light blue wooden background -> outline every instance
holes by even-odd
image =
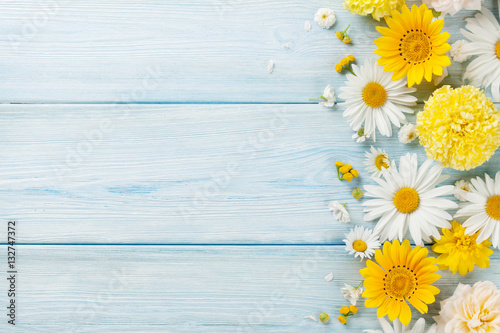
[[[340,306],[346,304],[338,289],[345,283],[357,284],[361,277],[357,271],[364,265],[345,253],[342,238],[355,225],[375,226],[362,221],[361,204],[350,196],[351,189],[371,182],[361,163],[370,143],[356,144],[338,106],[330,110],[309,102],[308,98],[320,95],[327,84],[340,88],[345,78],[332,69],[337,61],[349,53],[361,60],[373,54],[376,22],[367,18],[351,16],[342,9],[341,1],[279,0],[188,0],[184,1],[92,0],[5,0],[0,5],[0,148],[0,210],[3,223],[0,236],[5,245],[7,220],[18,220],[18,321],[15,329],[0,321],[1,332],[354,332],[378,328],[374,310],[361,309],[345,328],[334,320],[325,326],[302,318],[325,311],[335,316]],[[440,301],[450,295],[459,281],[467,283],[488,279],[499,283],[500,256],[495,252],[490,268],[461,277],[442,272]],[[376,146],[386,149],[392,159],[413,151],[424,161],[424,150],[416,144],[402,145],[395,138],[379,138]],[[351,183],[339,182],[332,164],[336,160],[351,161],[363,174]],[[329,200],[347,202],[354,222],[348,225],[335,222],[326,206]],[[320,29],[312,19],[321,6],[336,9],[338,22],[331,31]],[[498,171],[500,155],[470,173],[445,170],[451,177],[447,182]],[[462,38],[458,30],[473,12],[462,12],[445,22],[452,42]],[[453,64],[445,84],[459,85],[465,64]],[[352,46],[340,43],[333,32],[351,23]],[[422,103],[434,87],[424,83],[417,94]],[[6,306],[6,279],[0,279],[2,302]],[[438,302],[431,306],[428,320],[439,311]],[[485,4],[498,15],[498,6],[489,0]],[[276,63],[271,75],[266,67],[271,59]],[[331,283],[322,278],[331,271],[335,277]],[[6,250],[0,254],[0,268],[6,261]],[[311,21],[311,32],[304,31],[304,21]]]

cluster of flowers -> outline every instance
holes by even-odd
[[[343,296],[350,301],[354,311],[347,307],[340,308],[339,322],[347,325],[347,318],[358,311],[356,303],[360,297],[366,298],[364,305],[368,308],[376,308],[383,332],[408,332],[412,317],[411,306],[424,315],[441,290],[432,284],[439,280],[438,270],[447,270],[464,276],[477,268],[488,268],[493,248],[500,249],[500,170],[493,179],[487,174],[467,181],[461,180],[452,185],[440,185],[447,177],[442,174],[444,166],[462,171],[476,168],[490,159],[500,145],[500,112],[481,88],[491,88],[493,99],[500,102],[500,25],[492,13],[481,5],[481,0],[423,0],[423,5],[407,8],[405,0],[344,0],[344,8],[353,14],[370,15],[378,21],[383,17],[388,26],[375,28],[382,36],[375,40],[377,60],[367,59],[359,67],[351,54],[335,66],[337,73],[348,70],[346,86],[341,88],[345,116],[355,133],[352,137],[361,143],[370,138],[376,143],[376,132],[388,137],[392,136],[392,126],[399,128],[398,138],[401,143],[411,143],[418,137],[429,158],[419,166],[416,153],[401,156],[398,164],[383,150],[372,147],[366,154],[367,169],[376,185],[365,185],[364,220],[377,222],[373,231],[357,225],[345,237],[346,250],[356,258],[366,259],[366,267],[359,271],[365,280],[356,287],[346,284],[341,290]],[[485,281],[471,285],[459,284],[452,296],[441,302],[441,310],[427,333],[444,332],[500,332],[500,291],[493,282]],[[416,124],[408,123],[404,114],[411,114],[418,98],[412,95],[423,80],[437,84],[448,75],[446,68],[451,62],[448,53],[455,62],[463,62],[474,56],[479,56],[467,65],[464,76],[471,84],[455,88],[444,86],[435,90],[417,115]],[[451,34],[443,31],[445,15],[452,16],[463,8],[481,11],[468,20],[461,32],[470,42],[458,40],[451,47],[447,42]],[[328,204],[336,220],[345,223],[351,221],[345,204],[334,201]],[[339,179],[353,180],[351,165],[335,162]],[[425,333],[425,320],[421,318],[415,322],[411,332]],[[328,15],[315,21],[321,26],[329,29],[335,24],[327,25]],[[431,257],[423,242],[431,243],[437,258]],[[352,196],[359,198],[364,195],[360,189],[355,189]],[[346,30],[337,32],[337,37],[344,41]],[[460,206],[446,197],[452,195],[461,202]],[[415,245],[405,238],[408,231]],[[330,96],[335,96],[333,88],[328,86]],[[368,333],[382,332],[378,330],[364,330]],[[453,217],[447,211],[457,210]],[[383,319],[387,315],[392,324]]]
[[[359,171],[351,167],[353,166],[349,164],[345,164],[339,161],[338,161],[334,163],[336,167],[339,180],[344,180],[350,181],[355,177],[359,177]]]

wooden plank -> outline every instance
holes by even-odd
[[[345,283],[358,284],[362,276],[357,271],[365,265],[347,254],[343,247],[335,246],[228,246],[18,246],[17,267],[17,316],[15,329],[7,325],[5,319],[0,322],[1,331],[14,332],[243,332],[359,332],[363,329],[378,329],[375,311],[361,307],[359,312],[344,329],[335,319],[339,307],[347,303],[338,289]],[[442,291],[426,316],[428,320],[439,311],[439,301],[450,296],[458,282],[467,283],[488,279],[499,283],[500,258],[497,251],[493,256],[490,269],[475,271],[465,277],[453,276],[447,271],[442,271],[443,278],[436,283]],[[302,318],[307,315],[316,315],[324,311],[332,315],[332,321],[327,325]],[[334,272],[334,280],[328,283],[322,278],[330,272]],[[0,290],[7,290],[7,279],[0,279]],[[5,262],[6,250],[0,253],[1,262]],[[2,302],[8,298],[3,294]]]
[[[352,188],[372,183],[363,165],[364,153],[371,143],[356,144],[339,107],[332,110],[318,105],[28,105],[0,105],[0,166],[2,218],[19,222],[19,243],[126,243],[183,244],[227,243],[264,244],[285,243],[340,243],[353,224],[340,224],[333,219],[327,205],[330,200],[346,201],[354,223],[362,223],[362,204],[351,197]],[[386,149],[390,157],[396,158],[409,152],[419,153],[421,164],[425,156],[423,148],[415,144],[401,145],[395,136],[388,139],[378,137],[377,146]],[[351,183],[339,181],[333,164],[335,160],[349,161],[361,171],[361,177]],[[497,172],[500,160],[498,153],[486,165],[466,173],[467,177]],[[445,170],[453,176],[446,183],[455,182],[466,174]],[[0,239],[5,239],[5,230],[0,229]],[[373,227],[372,222],[363,225]]]
[[[351,15],[343,9],[341,1],[312,0],[241,0],[237,1],[217,0],[212,1],[188,0],[183,1],[127,0],[113,0],[104,2],[100,0],[73,1],[61,0],[12,0],[0,2],[0,50],[2,79],[0,83],[0,102],[35,102],[240,102],[307,103],[310,97],[319,96],[328,83],[337,88],[343,85],[345,78],[334,71],[334,65],[348,54],[353,54],[361,61],[368,56],[375,57],[373,40],[379,36],[374,27],[380,24],[370,18]],[[322,7],[332,7],[337,13],[337,23],[332,30],[323,30],[312,21],[316,10]],[[451,34],[450,43],[462,38],[459,28],[464,26],[464,17],[472,15],[472,11],[463,11],[452,19],[448,18],[445,27]],[[454,63],[450,70],[451,77],[443,83],[459,85],[466,65]],[[335,30],[343,29],[350,23],[353,45],[342,44],[335,36]],[[426,99],[433,88],[429,85],[421,85],[418,94],[420,99]],[[276,64],[273,74],[269,74],[267,68],[271,58]],[[486,1],[485,5],[497,13],[495,1]],[[312,23],[312,30],[306,33],[304,26],[306,19]],[[409,5],[421,1],[408,1]]]

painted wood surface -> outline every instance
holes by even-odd
[[[373,55],[373,40],[380,35],[374,28],[378,23],[371,18],[354,16],[343,10],[342,1],[320,0],[213,0],[209,1],[197,0],[176,1],[136,0],[12,0],[0,2],[0,51],[2,79],[0,83],[0,102],[53,102],[228,102],[307,103],[309,98],[319,96],[327,84],[337,87],[343,85],[344,76],[334,72],[334,65],[347,54],[353,54],[360,60]],[[337,22],[332,30],[323,30],[312,21],[315,13],[321,6],[336,9]],[[472,15],[472,11],[463,11],[446,21],[445,29],[451,33],[450,43],[463,38],[458,29],[465,24],[464,17]],[[466,65],[454,63],[450,70],[451,77],[444,83],[459,84]],[[349,24],[353,25],[350,30],[353,42],[350,46],[342,43],[335,37],[335,30],[342,30]],[[421,100],[427,98],[434,86],[424,84],[417,93]],[[497,2],[489,0],[484,4],[498,14]],[[268,62],[274,60],[275,68],[272,74],[268,74]],[[305,21],[310,21],[312,28],[308,33],[304,28]],[[409,0],[409,4],[422,2]]]
[[[0,109],[1,120],[0,127],[0,175],[3,181],[0,191],[0,201],[4,203],[4,218],[19,221],[18,243],[37,243],[248,244],[298,243],[303,244],[342,244],[343,235],[354,225],[335,222],[327,206],[330,200],[346,201],[354,223],[374,227],[374,222],[363,223],[361,201],[351,197],[352,188],[374,183],[364,169],[364,154],[371,143],[358,144],[351,138],[352,132],[342,116],[341,106],[331,109],[316,105],[149,105],[122,106],[86,105],[2,105]],[[390,139],[379,137],[376,145],[385,149],[391,158],[397,159],[408,152],[418,152],[422,164],[426,153],[418,144],[402,145],[395,136]],[[451,176],[447,183],[487,172],[493,174],[497,171],[500,159],[499,153],[485,165],[470,172],[460,173],[445,169]],[[337,160],[350,162],[361,171],[361,177],[353,182],[339,181],[333,163]],[[1,229],[0,236],[4,236],[7,229]]]
[[[19,321],[14,331],[2,320],[0,326],[2,332],[229,332],[359,332],[363,329],[379,329],[375,311],[361,307],[345,328],[335,318],[339,308],[347,302],[342,296],[339,289],[345,283],[359,283],[361,277],[357,271],[365,265],[347,254],[344,249],[336,246],[19,246],[19,288],[18,305]],[[438,301],[451,296],[458,282],[469,283],[486,279],[499,282],[500,258],[496,251],[488,270],[475,271],[465,277],[453,276],[447,270],[436,284],[442,291],[437,297]],[[317,315],[325,310],[333,316],[327,325],[303,318],[308,315]],[[435,302],[425,317],[431,323],[431,316],[438,312],[439,306]],[[330,272],[334,273],[334,281],[326,282],[323,278]],[[0,288],[5,289],[7,283],[6,279],[0,279]],[[3,250],[0,257],[3,263],[6,255]]]
[[[358,283],[361,264],[346,253],[341,239],[355,225],[375,226],[364,222],[361,203],[350,196],[351,189],[372,182],[363,168],[363,155],[372,143],[356,144],[339,106],[329,110],[307,100],[320,95],[327,84],[341,88],[346,78],[333,70],[336,61],[351,53],[360,61],[373,54],[376,22],[344,12],[341,1],[313,0],[211,0],[162,1],[146,0],[7,0],[0,3],[0,104],[0,220],[17,220],[18,324],[14,329],[0,320],[0,332],[359,332],[363,329],[379,329],[374,310],[362,309],[346,328],[337,323],[334,315],[345,302],[338,289],[345,283]],[[437,284],[442,290],[439,301],[450,295],[458,282],[469,283],[489,279],[500,285],[498,250],[489,269],[474,272],[463,278],[445,273]],[[403,145],[395,138],[378,138],[376,146],[385,149],[393,159],[414,151],[422,162],[426,155],[418,144]],[[337,181],[334,160],[349,161],[362,171],[361,178],[351,183]],[[335,8],[338,22],[332,30],[323,30],[313,22],[313,14],[321,7]],[[338,224],[326,206],[330,200],[347,202],[354,224]],[[465,174],[446,170],[451,176],[447,182],[498,171],[500,154],[483,166]],[[463,38],[458,30],[473,13],[466,11],[446,20],[445,29],[451,33],[450,43]],[[459,85],[466,64],[453,63],[443,84]],[[335,31],[351,24],[352,45],[344,45],[335,36]],[[302,318],[326,311],[334,318],[327,326]],[[427,84],[419,87],[419,102],[425,101],[435,86]],[[1,305],[6,302],[7,279],[0,281]],[[496,0],[484,4],[498,15]],[[426,318],[436,314],[440,306],[435,302]],[[332,283],[322,280],[330,271],[335,273]],[[274,72],[268,74],[268,61],[275,61]],[[6,226],[0,229],[1,243],[6,239]],[[305,21],[311,22],[311,32],[304,31]],[[1,251],[0,262],[6,263],[6,251]]]

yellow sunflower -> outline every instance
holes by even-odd
[[[393,72],[392,79],[396,81],[407,75],[409,88],[415,83],[420,84],[423,78],[430,82],[433,75],[442,76],[443,68],[451,64],[450,60],[446,53],[451,48],[447,41],[450,36],[447,32],[440,33],[445,22],[442,18],[431,23],[433,16],[432,11],[424,4],[419,7],[412,5],[411,12],[405,4],[401,13],[395,10],[391,11],[391,17],[386,18],[387,27],[375,27],[383,36],[375,40],[378,49],[374,52],[381,56],[378,60],[379,65],[384,66],[384,71]]]
[[[421,313],[427,313],[428,305],[436,301],[434,296],[441,291],[431,284],[441,277],[434,273],[438,270],[433,257],[427,257],[428,249],[417,246],[412,249],[408,240],[404,240],[401,244],[396,239],[393,243],[386,241],[383,246],[383,251],[377,249],[375,253],[376,263],[371,260],[367,260],[367,267],[359,271],[365,279],[364,284],[365,290],[361,296],[369,298],[364,302],[367,308],[378,307],[377,314],[379,318],[388,314],[390,322],[398,318],[405,326],[411,322],[411,311],[407,301],[411,304]]]

